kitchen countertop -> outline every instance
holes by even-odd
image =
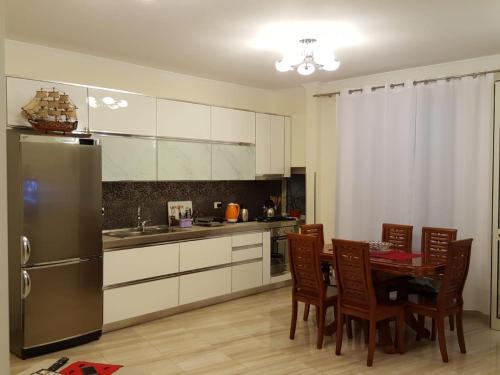
[[[236,233],[240,232],[257,231],[264,231],[268,229],[303,224],[301,220],[295,221],[290,221],[268,222],[269,223],[255,221],[243,223],[225,223],[221,226],[215,227],[193,226],[190,228],[176,228],[171,232],[142,235],[132,237],[120,238],[107,235],[105,231],[102,236],[103,246],[103,251],[105,251],[122,248],[130,248],[136,246],[142,246],[150,244],[180,241],[211,237]]]

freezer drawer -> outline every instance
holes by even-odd
[[[102,307],[103,303],[102,286],[102,257],[43,267],[21,269],[21,278],[23,285],[22,292],[23,326],[24,324],[23,348],[29,348],[59,341],[102,329]]]

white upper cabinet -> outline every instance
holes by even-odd
[[[29,122],[27,121],[22,112],[21,107],[27,104],[35,95],[37,90],[42,88],[47,89],[55,88],[69,95],[73,103],[77,106],[78,130],[85,131],[88,127],[88,109],[86,100],[87,96],[87,87],[35,80],[7,77],[7,125],[14,126],[30,126]]]
[[[260,114],[256,114],[256,175],[276,174],[285,175],[285,121],[283,116]]]
[[[271,157],[270,174],[284,174],[284,165],[285,147],[285,143],[284,136],[285,138],[284,123],[284,117],[282,116],[271,115],[270,129],[271,151]]]
[[[156,136],[156,98],[141,95],[102,89],[88,88],[89,117],[89,123],[91,131],[98,131],[125,134],[137,135]]]
[[[181,180],[211,180],[211,145],[207,143],[169,140],[157,140],[157,156],[158,180],[170,181]]]
[[[265,114],[257,113],[256,116],[256,174],[258,175],[269,174],[270,172],[271,144],[270,135],[270,116]]]
[[[255,113],[253,112],[232,109],[217,107],[211,107],[211,139],[217,141],[246,143],[255,144]]]
[[[210,140],[210,116],[211,110],[210,106],[171,100],[157,99],[157,136],[192,139]]]
[[[93,136],[101,140],[102,155],[102,181],[153,181],[157,179],[156,160],[157,153],[156,146],[156,140],[132,137],[114,136]]]
[[[289,117],[285,117],[284,120],[284,173],[284,177],[290,177],[291,175],[291,118]]]
[[[255,180],[255,146],[251,145],[217,144],[212,144],[212,180]]]

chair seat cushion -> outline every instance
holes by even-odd
[[[408,291],[410,294],[433,295],[437,294],[442,284],[442,280],[424,277],[420,278],[411,279],[408,283]]]

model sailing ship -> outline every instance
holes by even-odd
[[[23,112],[29,123],[36,129],[44,131],[57,131],[65,133],[74,131],[77,127],[78,123],[76,112],[77,108],[72,102],[67,94],[61,93],[55,88],[50,90],[44,89],[38,90],[34,98],[29,103],[22,107]]]

